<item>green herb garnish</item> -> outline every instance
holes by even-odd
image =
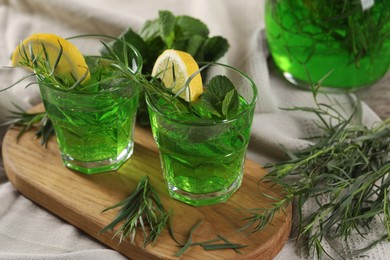
[[[208,62],[215,61],[222,57],[229,48],[229,44],[225,38],[218,36],[210,37],[208,28],[203,22],[195,18],[188,16],[174,16],[170,11],[160,11],[158,18],[146,22],[139,33],[135,32],[130,28],[117,39],[113,37],[109,37],[102,35],[83,35],[71,38],[89,37],[88,36],[100,37],[113,40],[110,44],[104,44],[104,48],[101,51],[101,57],[85,57],[92,76],[87,86],[81,84],[83,78],[71,84],[67,81],[54,75],[53,70],[56,66],[47,62],[50,59],[34,59],[36,72],[28,75],[5,89],[0,90],[3,91],[14,86],[27,78],[39,76],[41,81],[46,84],[71,90],[76,88],[85,92],[94,91],[98,91],[100,84],[110,80],[114,77],[119,79],[128,77],[135,78],[131,74],[132,63],[130,62],[135,58],[130,56],[129,44],[135,47],[140,53],[143,59],[143,71],[144,75],[150,75],[154,64],[158,56],[166,49],[172,48],[190,53],[197,61],[203,61]],[[149,119],[146,105],[142,92],[138,111],[137,122],[142,125],[149,125]],[[147,81],[145,77],[142,82],[153,89],[166,98],[169,93],[154,80]],[[101,65],[106,63],[105,69],[96,71],[97,63]],[[31,66],[31,60],[26,59],[25,65]],[[23,49],[26,55],[33,50]],[[57,64],[61,56],[61,51],[56,59]],[[46,120],[50,123],[49,119]]]
[[[1,126],[5,125],[9,125],[13,126],[20,127],[20,130],[17,136],[18,141],[22,135],[33,127],[37,127],[37,130],[35,134],[36,138],[41,138],[41,145],[47,146],[50,137],[54,135],[54,129],[52,124],[45,112],[34,113],[30,113],[25,111],[21,108],[15,104],[17,111],[11,111],[11,115],[8,120],[0,125]]]
[[[214,36],[210,37],[207,25],[198,19],[188,16],[174,16],[170,11],[159,11],[159,15],[157,19],[146,21],[138,34],[130,28],[122,34],[121,38],[125,41],[131,44],[139,50],[143,59],[143,75],[150,75],[157,57],[166,49],[173,49],[187,52],[192,55],[197,62],[212,62],[216,61],[226,53],[229,47],[228,41],[224,38],[220,36]],[[146,102],[143,97],[144,93],[141,93],[137,115],[137,122],[143,125],[150,125]],[[121,59],[123,59],[123,41],[116,41],[112,43],[114,53]]]
[[[172,223],[170,223],[169,228],[169,232],[172,238],[181,248],[174,256],[178,257],[182,256],[191,246],[201,246],[205,250],[213,250],[232,249],[239,254],[243,254],[239,249],[247,247],[247,245],[233,243],[221,235],[217,235],[216,238],[210,240],[197,242],[193,242],[193,235],[200,226],[203,220],[199,220],[194,224],[190,230],[187,240],[184,244],[179,242],[178,241],[175,236],[172,227]],[[217,242],[223,242],[221,243],[215,243]]]
[[[239,97],[238,93],[233,84],[226,76],[214,76],[210,81],[207,87],[201,97],[201,101],[208,110],[214,115],[221,118],[228,118],[233,117],[237,114],[239,106]]]
[[[192,240],[193,234],[200,225],[201,225],[202,221],[201,220],[197,222],[196,223],[191,229],[189,233],[188,239],[187,240],[185,244],[181,244],[182,248],[174,255],[178,257],[180,256],[186,252],[188,250],[192,243]],[[177,240],[175,239],[174,239],[175,241]]]
[[[122,207],[114,220],[99,232],[99,234],[114,229],[119,223],[123,221],[123,223],[115,233],[114,236],[120,235],[120,242],[129,237],[132,243],[139,228],[142,230],[144,238],[144,247],[150,243],[154,244],[162,230],[164,229],[168,220],[169,214],[164,208],[156,191],[152,187],[147,176],[143,176],[138,184],[134,192],[127,198],[121,202],[104,210],[103,212],[119,207]],[[148,225],[149,230],[146,229]]]
[[[320,48],[316,48],[316,44],[321,43],[331,44],[336,43],[350,55],[351,61],[358,69],[360,66],[360,61],[367,57],[374,58],[376,54],[380,51],[389,39],[390,31],[389,21],[390,19],[389,1],[372,1],[372,7],[367,9],[363,8],[363,1],[349,0],[309,0],[288,1],[270,0],[269,2],[272,9],[272,16],[280,27],[286,32],[292,33],[298,37],[303,37],[313,42],[313,46],[304,50],[307,54],[307,60],[303,63],[307,63],[315,52],[319,52]],[[286,10],[293,15],[286,21],[282,21],[285,17],[283,14]],[[296,48],[300,46],[286,46],[286,48]]]
[[[215,65],[228,68],[239,73],[243,73],[235,68],[228,65],[215,62],[212,63],[207,63],[192,75],[188,79],[182,87],[175,93],[171,92],[170,88],[165,87],[163,82],[158,78],[152,77],[149,81],[147,77],[141,77],[142,84],[146,92],[149,96],[149,102],[154,103],[154,107],[161,107],[161,111],[164,111],[165,114],[174,114],[178,116],[182,116],[181,120],[191,120],[194,118],[198,118],[208,120],[223,120],[233,118],[239,113],[240,101],[240,97],[237,90],[231,80],[227,77],[223,75],[217,75],[212,77],[207,84],[203,85],[203,93],[199,96],[198,100],[188,102],[183,99],[179,95],[188,88],[193,77],[202,72]],[[163,103],[159,104],[158,99],[164,99]],[[173,68],[169,67],[164,70],[171,69],[174,71]],[[160,74],[164,74],[163,70]],[[175,73],[172,72],[174,78]]]
[[[269,194],[264,195],[275,200],[269,209],[252,210],[251,216],[247,218],[248,224],[244,228],[253,227],[253,231],[261,230],[267,223],[271,221],[272,217],[295,199],[298,212],[299,239],[305,239],[310,251],[315,251],[317,257],[321,258],[323,254],[327,254],[321,243],[326,240],[330,243],[332,238],[337,237],[347,240],[352,234],[357,233],[363,236],[370,228],[370,224],[376,217],[383,222],[383,235],[366,248],[360,249],[350,254],[359,254],[366,251],[379,242],[386,239],[390,241],[390,208],[389,204],[390,194],[390,128],[388,121],[372,128],[368,128],[359,124],[354,124],[352,120],[356,112],[350,117],[344,117],[329,105],[320,103],[316,100],[317,106],[313,108],[301,107],[290,109],[314,113],[319,119],[323,134],[316,139],[316,143],[311,146],[296,153],[288,152],[290,160],[265,166],[271,170],[262,181],[274,183],[280,186],[283,190],[282,197],[276,198]],[[302,208],[309,203],[319,208],[308,216],[304,216]],[[295,181],[289,181],[292,177]]]
[[[150,66],[145,66],[145,72],[151,73],[153,65],[158,56],[166,49],[174,49],[184,51],[190,53],[197,62],[209,62],[216,61],[224,55],[228,49],[229,45],[226,39],[220,36],[209,37],[209,31],[206,24],[195,18],[188,16],[174,16],[170,11],[160,11],[157,19],[151,20],[146,22],[140,31],[140,35],[151,52],[147,53],[143,53],[140,51],[143,57],[150,62]],[[124,37],[128,42],[133,43],[132,39]],[[146,49],[146,47],[140,49]]]
[[[141,229],[144,237],[144,247],[150,243],[154,244],[157,240],[160,233],[169,223],[168,230],[171,238],[182,248],[174,255],[178,257],[182,255],[192,246],[200,246],[205,250],[233,249],[239,254],[243,253],[238,249],[246,247],[248,245],[236,244],[231,242],[223,236],[218,235],[215,239],[197,242],[193,242],[193,236],[195,232],[202,224],[202,220],[197,221],[190,231],[186,243],[180,243],[174,234],[172,224],[172,212],[167,212],[161,202],[158,194],[152,187],[147,176],[143,176],[137,186],[134,192],[126,199],[119,203],[102,211],[105,212],[121,206],[121,208],[114,220],[100,231],[99,234],[114,229],[119,223],[123,222],[119,229],[115,233],[113,238],[120,234],[119,244],[128,237],[133,243],[138,230]],[[148,232],[146,226],[150,227]]]

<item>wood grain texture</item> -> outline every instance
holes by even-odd
[[[237,230],[246,223],[243,219],[249,216],[248,208],[268,207],[270,201],[259,193],[266,190],[277,196],[278,192],[274,187],[258,182],[266,172],[261,166],[250,160],[246,160],[244,179],[241,187],[231,198],[228,202],[211,206],[193,207],[169,198],[166,186],[162,176],[157,148],[149,130],[136,127],[136,144],[133,156],[117,171],[91,175],[85,175],[68,169],[63,166],[58,149],[57,143],[53,138],[49,143],[47,148],[42,147],[35,138],[33,130],[26,133],[20,140],[16,142],[17,129],[10,129],[5,136],[3,143],[3,156],[6,173],[15,188],[27,197],[88,234],[131,259],[178,259],[174,255],[179,249],[165,229],[154,246],[142,247],[142,234],[137,234],[134,245],[127,241],[118,244],[118,238],[112,238],[113,233],[97,234],[101,229],[112,221],[118,210],[112,210],[101,214],[102,210],[128,197],[141,177],[147,174],[152,184],[160,195],[165,207],[173,209],[173,229],[179,241],[185,242],[191,227],[199,220],[204,220],[194,235],[193,241],[202,241],[212,239],[218,235],[222,235],[234,243],[245,244],[249,246],[241,250],[243,254],[238,254],[233,250],[224,250],[204,251],[200,246],[193,246],[183,255],[183,259],[271,259],[281,250],[288,238],[291,226],[291,206],[287,208],[286,213],[281,212],[275,216],[274,220],[261,232],[251,233],[250,230],[241,232]]]

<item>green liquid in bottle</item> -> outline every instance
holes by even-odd
[[[389,68],[390,62],[390,0],[377,0],[364,10],[360,1],[344,0],[346,1],[334,0],[327,1],[323,0],[268,0],[266,7],[266,34],[271,54],[276,65],[287,79],[299,86],[307,86],[321,82],[322,86],[345,91],[371,85],[385,75]]]

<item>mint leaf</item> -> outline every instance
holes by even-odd
[[[218,117],[223,117],[222,112],[221,110],[220,112],[220,100],[214,95],[209,92],[204,92],[201,97],[201,101],[203,104],[206,109],[207,107],[208,112]]]
[[[199,20],[190,16],[175,16],[169,11],[163,10],[159,12],[159,16],[157,19],[146,21],[139,34],[148,47],[148,52],[140,51],[143,56],[145,55],[149,58],[144,59],[144,71],[150,73],[156,59],[165,49],[174,49],[184,51],[190,53],[196,61],[212,62],[217,60],[223,56],[227,51],[229,47],[227,40],[221,36],[209,37],[209,30],[206,24]]]
[[[215,36],[210,38],[209,38],[205,41],[204,45],[198,55],[194,58],[199,61],[215,61],[221,58],[226,53],[229,48],[229,46],[228,41],[224,38],[219,36]]]
[[[175,41],[173,46],[175,50],[176,49],[184,51],[190,53],[197,61],[203,61],[203,59],[201,60],[196,59],[198,53],[202,51],[204,43],[208,37],[209,31],[206,24],[198,19],[188,16],[176,16],[175,35]]]
[[[222,102],[228,92],[234,89],[235,89],[233,84],[227,77],[222,75],[220,75],[213,77],[210,81],[208,87],[208,91],[212,94],[214,95]]]
[[[196,61],[210,62],[215,61],[224,55],[229,47],[227,40],[219,36],[209,38],[209,30],[206,24],[198,19],[188,16],[174,16],[170,11],[160,10],[158,18],[146,21],[138,34],[129,28],[123,35],[126,41],[135,46],[141,54],[143,59],[143,73],[150,74],[157,58],[165,49],[174,49],[184,51],[190,53]],[[223,99],[215,99],[215,96],[206,94],[204,98],[206,104],[202,107],[209,109],[208,117],[212,115],[222,119],[222,107]],[[140,105],[137,113],[138,117],[144,118],[146,123],[148,119],[146,104],[141,96],[140,101]],[[123,61],[123,44],[119,41],[114,41],[114,53]],[[206,70],[201,72],[203,77],[206,74]],[[225,106],[229,102],[225,101]],[[227,110],[230,111],[229,105]],[[127,60],[131,60],[130,56]],[[218,103],[218,106],[213,105]]]
[[[160,35],[163,40],[165,43],[168,49],[172,48],[173,43],[175,38],[175,31],[174,33],[176,19],[175,18],[175,17],[171,12],[167,11],[160,11],[159,14],[159,25]]]
[[[204,106],[209,110],[211,114],[221,118],[229,118],[234,117],[237,113],[239,105],[239,97],[237,91],[232,83],[226,76],[220,75],[212,78],[200,99]]]
[[[151,71],[153,67],[155,61],[160,53],[158,53],[159,50],[152,49],[149,47],[157,46],[156,42],[152,44],[146,42],[140,35],[135,32],[129,27],[127,31],[126,31],[119,37],[119,40],[114,41],[112,44],[112,50],[120,59],[120,60],[124,61],[123,43],[120,39],[122,39],[128,43],[134,46],[140,53],[142,57],[143,61],[143,68],[147,71]],[[127,52],[128,56],[127,58],[130,62],[133,58],[130,54],[133,52],[129,48]],[[164,44],[162,43],[159,45],[164,46]],[[104,54],[105,50],[101,53]],[[159,38],[154,38],[157,39]]]
[[[141,29],[139,33],[140,36],[147,42],[148,42],[151,40],[160,36],[160,30],[159,19],[154,19],[156,20],[150,20],[146,21],[144,25]]]
[[[124,61],[123,42],[123,40],[132,45],[143,55],[143,54],[147,54],[149,52],[149,48],[145,41],[135,32],[130,28],[128,30],[124,32],[120,37],[119,35],[119,39],[112,43],[112,50],[120,59],[120,60]],[[129,56],[127,60],[131,60],[130,54],[131,52],[130,50],[127,52]],[[102,53],[105,53],[106,50],[103,50]]]
[[[203,46],[204,43],[206,39],[202,36],[198,35],[193,35],[189,40],[187,44],[187,52],[191,54],[193,57],[197,57],[196,56]]]
[[[176,36],[179,39],[184,39],[182,38],[188,39],[195,35],[203,36],[203,37],[207,38],[209,34],[208,26],[198,19],[188,16],[177,16],[176,19],[176,26],[175,30]]]
[[[227,93],[222,103],[222,114],[227,118],[231,118],[233,117],[237,114],[239,106],[239,100],[238,93],[236,89],[233,89]]]

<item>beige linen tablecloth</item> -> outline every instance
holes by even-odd
[[[138,30],[146,20],[156,18],[159,10],[170,10],[176,15],[190,15],[200,19],[208,25],[211,35],[221,35],[227,38],[231,46],[227,54],[222,61],[246,71],[256,82],[259,92],[259,98],[254,119],[249,157],[260,163],[282,160],[284,155],[280,145],[294,151],[310,144],[304,139],[318,131],[313,122],[313,117],[306,114],[281,111],[279,107],[306,106],[313,106],[313,100],[311,94],[293,87],[270,73],[267,66],[267,52],[263,37],[264,23],[263,19],[264,1],[260,0],[235,1],[231,0],[195,0],[191,1],[169,0],[92,0],[88,1],[66,0],[0,0],[0,65],[10,65],[10,55],[19,42],[31,34],[39,32],[53,33],[66,37],[89,33],[96,33],[117,36],[128,27]],[[106,247],[22,196],[13,187],[0,172],[0,259],[124,259],[122,255]],[[25,83],[0,94],[0,120],[4,119],[14,103],[27,108],[41,101],[35,86],[24,89]],[[10,85],[26,73],[22,70],[0,69],[0,88]],[[300,249],[295,246],[294,242],[288,242],[276,259],[304,259]],[[390,259],[390,250],[389,243],[381,243],[367,254],[367,259]],[[83,40],[73,42],[86,54],[95,53],[101,47],[99,43]],[[365,241],[357,237],[344,244],[340,243],[339,249],[344,252],[365,245]],[[367,105],[363,104],[363,122],[368,125],[380,119]],[[348,99],[342,95],[332,96],[349,111]],[[319,97],[325,102],[329,102],[327,98]],[[374,229],[374,235],[382,231]]]

